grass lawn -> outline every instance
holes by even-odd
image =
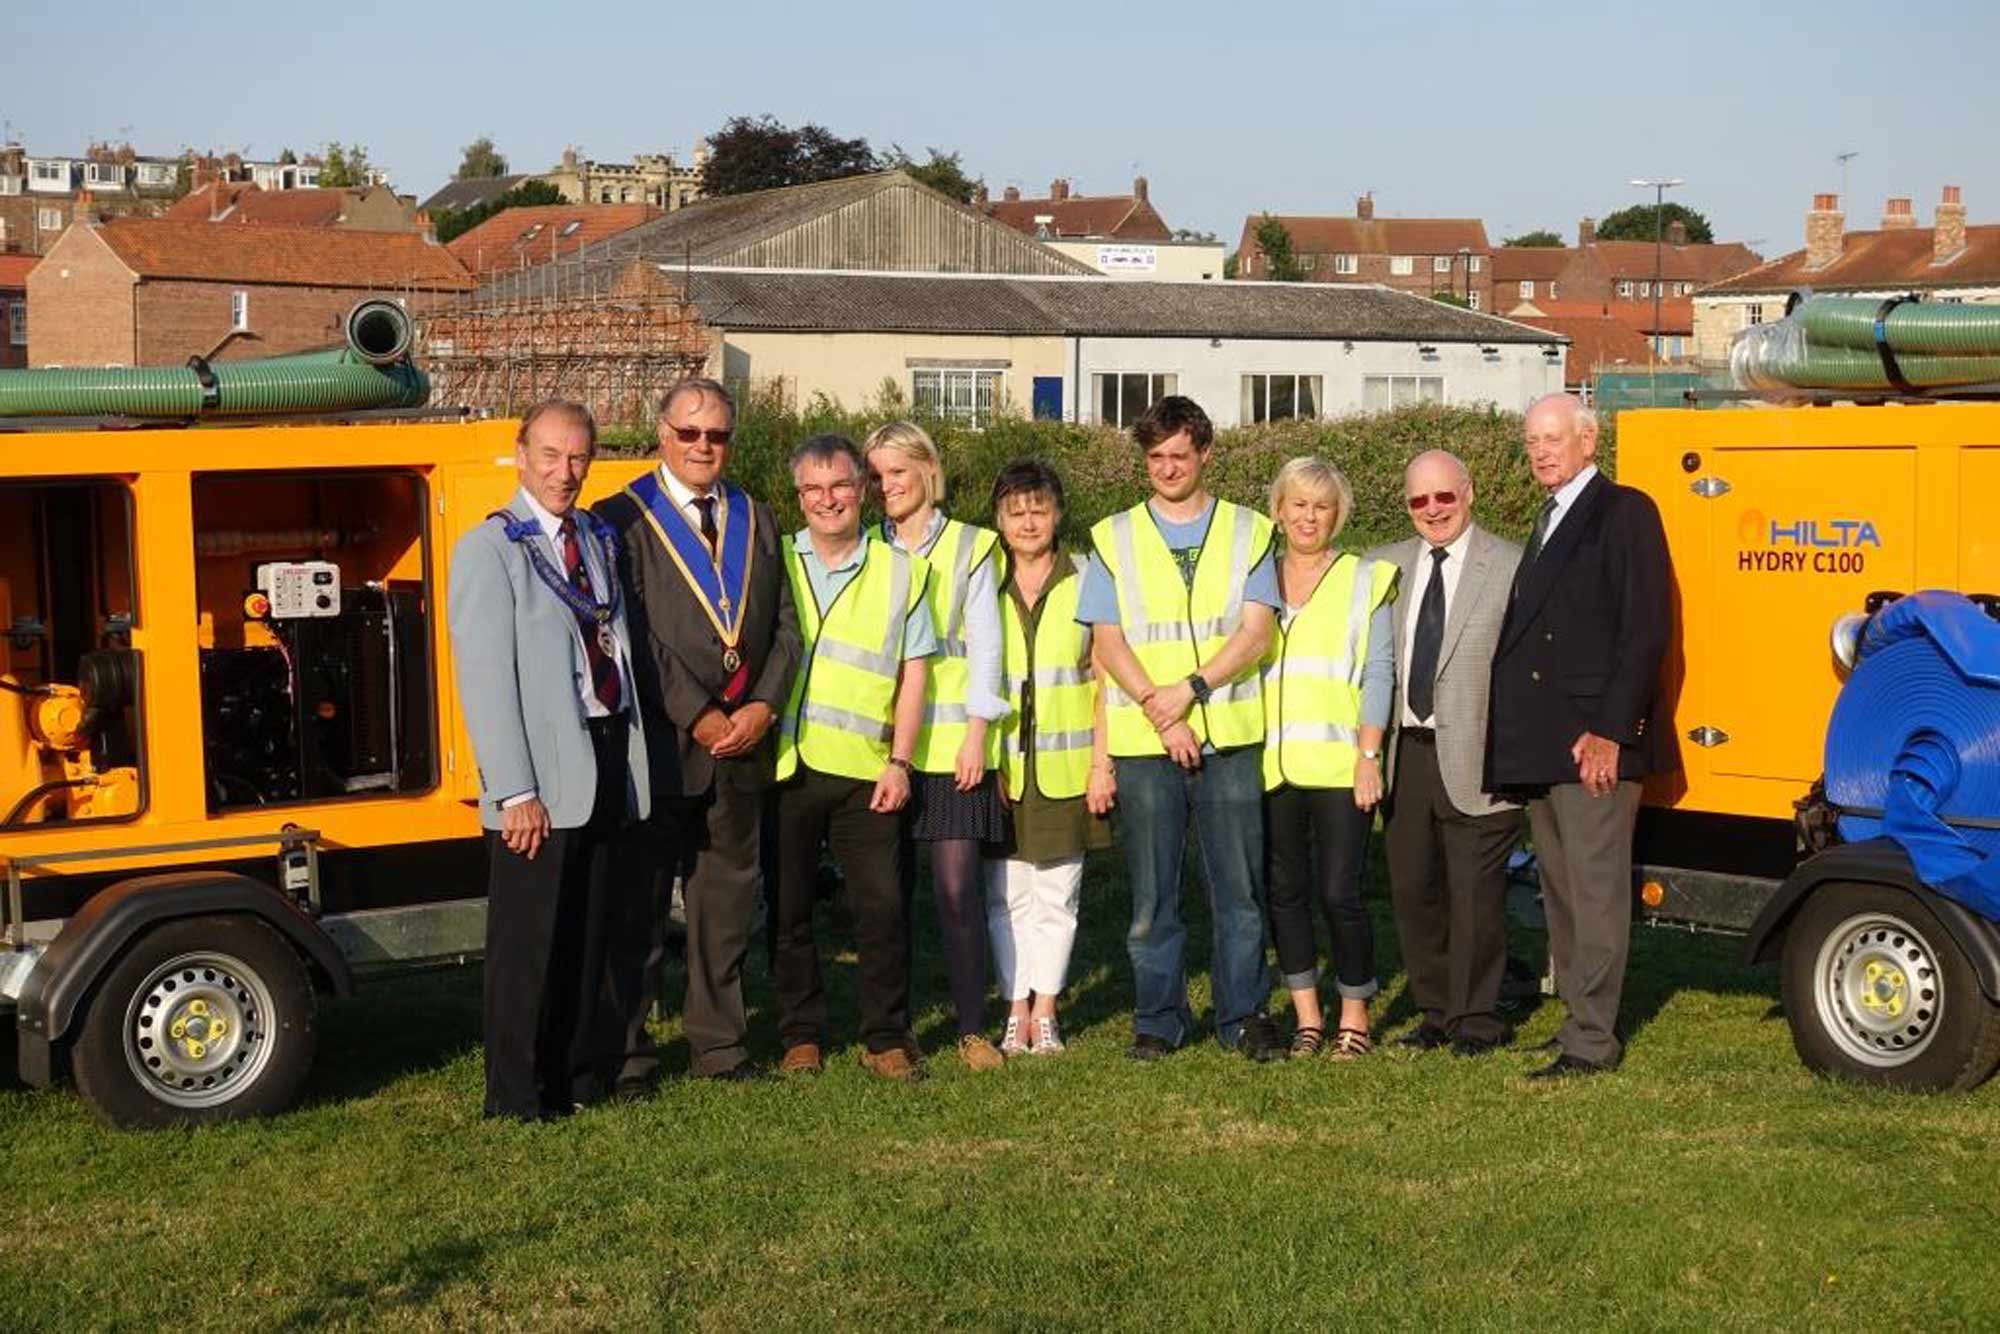
[[[1126,902],[1109,863],[1093,870],[1068,1011],[1071,1053],[976,1077],[955,1064],[937,954],[920,953],[917,986],[931,1078],[912,1089],[874,1083],[854,1063],[851,955],[834,966],[835,1059],[819,1081],[719,1087],[673,1078],[655,1100],[536,1127],[481,1122],[477,969],[400,979],[323,1011],[321,1052],[305,1108],[274,1121],[197,1132],[111,1133],[70,1092],[0,1088],[0,1327],[241,1328],[500,1326],[1175,1328],[1893,1326],[1989,1327],[2000,1320],[2000,1280],[1988,1255],[2000,1199],[2000,1094],[1931,1098],[1876,1094],[1814,1080],[1795,1063],[1770,971],[1742,968],[1734,941],[1641,931],[1626,994],[1629,1058],[1620,1074],[1539,1090],[1518,1078],[1542,1059],[1519,1050],[1472,1061],[1386,1052],[1349,1066],[1323,1059],[1257,1068],[1205,1042],[1153,1067],[1125,1062],[1130,986],[1121,943]],[[1378,903],[1382,1030],[1408,1026],[1393,934]],[[753,965],[753,1028],[762,1060],[777,1056],[760,942]],[[1526,1020],[1524,1041],[1548,1037],[1561,1018],[1553,1001]],[[1204,984],[1206,917],[1196,912],[1193,969]],[[669,1063],[684,1071],[687,1050],[670,1024]]]

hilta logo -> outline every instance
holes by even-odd
[[[1884,542],[1873,520],[1841,517],[1773,519],[1756,510],[1747,510],[1738,521],[1738,570],[1763,573],[1811,572],[1823,574],[1861,574],[1866,568],[1865,548],[1883,548]]]
[[[1882,545],[1881,539],[1872,521],[1836,518],[1827,520],[1804,519],[1787,523],[1774,519],[1769,522],[1769,545],[1830,549],[1840,549]]]

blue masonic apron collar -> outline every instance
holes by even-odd
[[[666,490],[656,470],[647,471],[625,488],[640,507],[652,531],[691,589],[732,658],[740,638],[754,555],[755,513],[747,493],[728,482],[717,483],[721,500],[717,514],[719,552],[715,553]]]

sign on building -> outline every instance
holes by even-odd
[[[1096,265],[1102,272],[1154,272],[1157,267],[1157,251],[1155,247],[1142,245],[1102,245],[1098,247]]]

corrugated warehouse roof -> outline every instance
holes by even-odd
[[[1388,340],[1549,344],[1551,334],[1507,320],[1377,286],[1239,282],[1221,283],[1118,281],[1106,279],[698,269],[686,275],[704,321],[723,329],[782,331],[975,333],[1090,336]],[[673,266],[662,266],[667,278],[681,279]]]

